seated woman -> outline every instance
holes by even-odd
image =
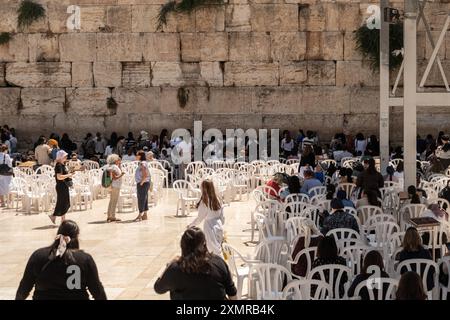
[[[410,227],[406,230],[402,245],[403,249],[399,254],[399,262],[412,259],[424,259],[433,260],[429,250],[425,249],[422,245],[422,240],[416,228]],[[427,278],[427,290],[429,291],[433,289],[433,279],[435,270],[429,270]],[[407,271],[405,267],[399,272],[403,273]]]
[[[237,291],[230,272],[226,263],[221,257],[208,252],[204,233],[197,226],[186,230],[181,239],[181,256],[174,259],[167,267],[162,276],[158,278],[154,285],[155,292],[159,294],[163,294],[169,291],[171,300],[223,300],[227,299],[235,300]]]
[[[16,300],[25,300],[28,296],[33,288],[35,288],[33,296],[33,300],[89,300],[88,289],[95,300],[106,300],[106,295],[102,284],[99,278],[97,268],[92,256],[79,249],[79,227],[74,221],[66,220],[61,223],[56,238],[50,246],[36,250],[29,259],[22,279],[16,294]],[[70,280],[78,274],[80,281]]]
[[[350,297],[354,296],[355,290],[358,285],[362,282],[365,281],[375,273],[373,272],[369,272],[369,267],[374,266],[379,269],[380,273],[379,272],[380,277],[389,278],[389,275],[385,272],[384,267],[383,259],[381,255],[378,251],[372,250],[365,255],[362,272],[356,276],[351,285],[348,291],[348,296]],[[369,295],[366,287],[360,291],[360,296],[361,300],[369,300]],[[383,288],[385,294],[387,289],[388,288]]]
[[[426,300],[427,296],[425,292],[423,287],[423,283],[421,278],[416,272],[412,271],[407,272],[403,273],[400,279],[398,287],[396,293],[396,300]]]
[[[293,175],[295,176],[290,176],[288,179],[288,188],[282,191],[280,195],[281,200],[284,200],[288,195],[292,194],[296,194],[300,193],[301,186],[300,184],[300,180],[297,175]]]
[[[342,201],[344,207],[348,207],[355,208],[355,206],[352,201],[348,199],[345,191],[343,190],[339,190],[336,195],[336,198]]]
[[[278,193],[283,183],[283,176],[281,173],[277,173],[273,175],[272,179],[267,182],[266,186],[273,188],[271,189],[267,188],[267,191],[265,188],[264,190],[268,195],[271,199],[277,200],[280,198]]]
[[[312,220],[306,219],[303,224],[303,228],[304,234],[298,238],[293,251],[292,256],[293,261],[297,255],[302,249],[313,247],[317,247],[319,243],[323,238],[323,236]],[[298,276],[302,277],[306,277],[307,265],[307,260],[305,256],[301,256],[296,265],[291,265],[292,273]]]
[[[381,203],[378,198],[378,195],[376,190],[364,190],[361,195],[361,199],[357,200],[356,204],[356,208],[358,208],[362,206],[367,206],[369,205],[381,207]]]
[[[324,180],[325,178],[323,170],[320,164],[317,164],[314,170],[314,175],[317,180],[318,180],[322,183],[324,183]]]

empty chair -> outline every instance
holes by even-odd
[[[340,299],[344,298],[345,294],[346,287],[348,286],[348,280],[351,279],[351,272],[350,268],[342,265],[334,264],[328,264],[313,268],[310,272],[307,279],[315,279],[326,282],[331,286],[332,290],[332,294],[331,299]]]
[[[178,195],[176,214],[178,216],[181,210],[181,216],[187,216],[190,212],[190,206],[198,202],[200,198],[200,195],[198,191],[194,190],[190,183],[184,180],[178,180],[173,183],[173,189]],[[187,208],[187,214],[185,213]]]
[[[372,216],[378,214],[382,214],[383,212],[381,208],[376,206],[368,205],[366,206],[362,206],[357,209],[357,213],[361,224],[364,225],[367,220]]]
[[[256,300],[278,300],[282,299],[283,295],[283,290],[284,282],[286,281],[289,283],[292,279],[291,273],[285,268],[279,265],[267,263],[261,263],[252,265],[250,273],[251,281],[250,283],[255,282],[256,288]]]
[[[363,244],[363,242],[359,233],[352,229],[348,228],[336,228],[331,230],[325,235],[333,237],[340,252],[346,247],[358,244]]]
[[[287,284],[283,291],[282,300],[322,300],[331,299],[333,290],[330,285],[324,281],[311,279],[303,279],[299,280],[295,280]]]
[[[264,263],[271,263],[280,265],[287,268],[288,254],[288,245],[285,239],[278,237],[279,238],[263,239],[255,248],[255,256],[254,254],[255,259]]]

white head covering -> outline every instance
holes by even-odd
[[[63,256],[66,250],[67,246],[67,245],[71,240],[71,238],[67,236],[64,236],[60,234],[58,234],[55,240],[60,240],[59,245],[56,252],[56,257],[60,256],[61,257]]]
[[[143,130],[140,134],[141,134],[141,138],[144,140],[148,140],[148,134],[147,132]]]
[[[56,157],[56,161],[59,161],[68,155],[68,153],[63,150],[61,150],[57,152]]]
[[[303,229],[305,233],[305,237],[304,246],[305,248],[309,247],[312,235],[319,235],[321,234],[319,230],[315,224],[311,219],[305,219],[302,224],[303,225]]]

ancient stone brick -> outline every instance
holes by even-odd
[[[270,36],[265,33],[260,32],[256,33],[248,32],[230,32],[229,35],[229,61],[270,61]]]
[[[195,27],[197,32],[219,32],[224,31],[225,27],[225,8],[220,5],[212,5],[214,6],[204,8],[200,8],[195,11]]]
[[[144,35],[143,42],[143,56],[146,61],[179,61],[180,53],[180,44],[179,35],[175,33],[148,33]]]
[[[156,113],[161,112],[160,107],[160,88],[115,88],[113,91],[113,96],[118,104],[118,109],[117,107],[118,114],[134,114],[132,113],[143,114]]]
[[[59,44],[57,35],[37,34],[30,34],[28,39],[29,51],[29,58],[30,62],[59,61],[60,57],[59,52]]]
[[[136,5],[132,7],[132,32],[155,32],[157,28],[157,17],[160,9],[160,5]]]
[[[119,62],[95,62],[93,66],[94,82],[96,87],[114,87],[121,86],[122,82],[122,64]]]
[[[228,58],[228,39],[226,33],[181,33],[181,52],[182,60],[186,62],[213,61],[226,61]]]
[[[107,98],[110,97],[111,91],[107,88],[66,88],[66,98],[69,104],[68,111],[69,114],[75,114],[81,116],[99,116],[108,115],[112,112],[107,108]]]
[[[115,33],[107,34],[97,33],[97,61],[122,61],[135,62],[142,61],[142,38],[139,34],[131,33],[132,34]]]
[[[98,6],[80,6],[81,26],[81,32],[98,32],[102,30],[106,27],[106,7]]]
[[[336,86],[379,86],[379,76],[378,72],[374,73],[370,68],[367,62],[359,61],[337,61],[336,70]]]
[[[354,33],[352,32],[345,32],[344,39],[344,60],[362,60],[362,56],[356,48],[356,44],[354,38]]]
[[[21,96],[23,108],[19,111],[23,115],[39,115],[44,114],[53,115],[58,113],[63,112],[63,107],[65,100],[65,88],[24,88],[21,92]]]
[[[302,32],[296,32],[280,33],[271,33],[271,58],[276,61],[304,60],[306,55],[306,34]]]
[[[122,63],[122,86],[127,88],[140,87],[149,87],[151,84],[151,79],[150,62],[141,62],[139,63],[132,62],[128,63]]]
[[[92,63],[88,62],[73,62],[72,65],[72,87],[93,87],[93,67]]]
[[[331,61],[308,61],[307,67],[308,73],[308,84],[314,86],[327,86],[336,84],[336,66],[335,62]]]
[[[19,88],[0,88],[0,115],[5,116],[16,114],[17,114],[17,110],[20,98],[20,93],[21,89]]]
[[[344,50],[344,35],[340,32],[322,32],[322,36],[323,60],[343,60]]]
[[[20,63],[8,63],[6,66],[6,80],[11,84],[22,87],[67,87],[71,85],[71,64],[69,63],[48,62],[30,63],[18,62]]]
[[[0,46],[0,62],[27,62],[29,57],[28,52],[28,35],[24,34],[15,34],[11,40],[7,43]]]
[[[251,29],[250,21],[251,11],[249,5],[229,5],[226,7],[225,24],[226,31],[250,31]]]
[[[251,6],[251,21],[252,31],[268,31],[272,32],[277,31],[298,31],[298,6],[294,4],[256,4]]]
[[[309,60],[322,60],[323,58],[322,34],[321,32],[307,32],[306,35],[306,59]]]
[[[0,32],[16,32],[17,30],[17,4],[12,3],[8,4],[6,4],[2,2],[2,4],[0,7]]]
[[[325,31],[326,25],[326,14],[324,6],[322,3],[318,2],[317,4],[304,4],[300,5],[299,10],[299,31]]]
[[[212,86],[223,86],[223,73],[219,62],[200,62],[200,68],[201,78],[207,85]]]
[[[226,62],[225,65],[224,86],[253,86],[278,85],[279,79],[278,63],[265,63],[243,62]]]
[[[112,31],[117,32],[131,32],[132,11],[130,6],[113,6],[107,7],[106,14],[106,24]]]
[[[5,78],[5,65],[4,63],[0,63],[0,87],[4,86],[6,85]]]
[[[333,115],[349,113],[350,109],[350,94],[344,90],[333,86],[314,86],[310,87],[303,87],[303,91],[301,103],[306,114],[335,114]],[[336,124],[331,125],[336,127]]]
[[[92,33],[69,33],[67,34],[61,34],[59,37],[59,41],[60,57],[61,61],[87,62],[91,62],[96,60],[96,34]]]
[[[182,74],[180,63],[174,62],[154,62],[151,67],[152,69],[152,86],[179,86],[183,85]]]
[[[307,61],[301,61],[299,62],[285,62],[280,64],[280,85],[284,85],[306,84],[307,80]]]

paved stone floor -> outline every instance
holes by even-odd
[[[168,294],[158,296],[153,290],[153,284],[165,267],[167,262],[180,253],[179,240],[184,228],[196,217],[196,211],[191,212],[191,216],[183,218],[175,217],[176,197],[172,190],[165,190],[164,199],[155,207],[151,209],[148,221],[133,223],[136,213],[121,213],[116,215],[124,221],[117,223],[105,224],[108,199],[95,200],[92,210],[70,212],[67,217],[77,222],[80,226],[81,248],[93,256],[97,264],[101,280],[105,288],[108,299],[169,299]],[[35,249],[49,245],[57,231],[45,214],[25,215],[10,209],[0,209],[0,299],[14,299],[16,290],[21,279],[28,258]],[[250,232],[244,230],[249,228],[250,214],[253,200],[248,201],[234,202],[225,209],[225,230],[228,241],[245,255],[253,253],[253,245],[248,246],[243,243],[250,240]]]

